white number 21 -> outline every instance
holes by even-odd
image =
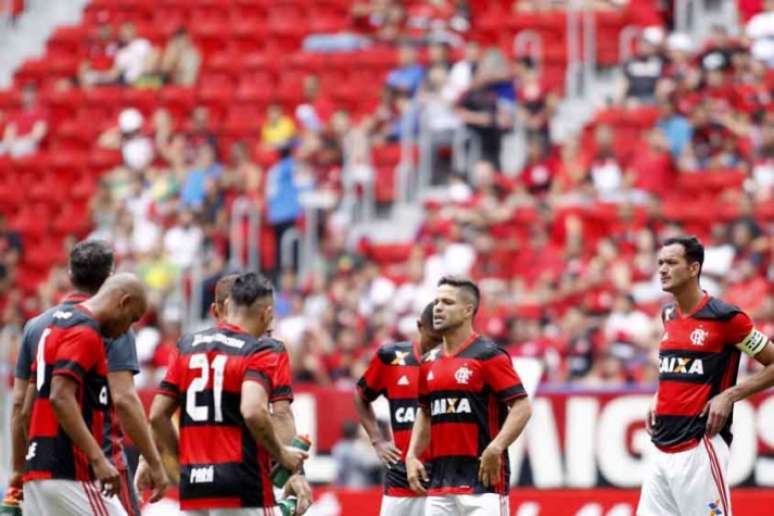
[[[192,420],[199,422],[208,420],[209,414],[209,407],[206,405],[196,405],[196,394],[204,391],[207,387],[209,380],[209,369],[212,368],[214,372],[213,385],[214,411],[214,420],[217,422],[223,422],[222,405],[222,396],[225,366],[228,359],[228,355],[218,355],[213,359],[212,364],[208,364],[208,358],[206,354],[199,353],[190,356],[189,369],[200,369],[200,375],[192,381],[188,388],[186,398],[186,411]]]

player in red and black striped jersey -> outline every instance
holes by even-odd
[[[663,289],[674,296],[676,303],[665,307],[662,314],[665,332],[659,347],[659,388],[645,422],[656,447],[643,487],[637,514],[642,516],[666,514],[731,514],[730,495],[726,479],[731,439],[732,403],[774,384],[774,347],[766,336],[756,329],[750,317],[737,307],[726,303],[702,291],[699,282],[704,256],[703,245],[694,237],[675,237],[665,241],[658,258],[659,272]],[[767,367],[736,386],[740,357],[743,351]]]
[[[118,274],[108,279],[96,295],[79,305],[64,307],[53,314],[52,323],[42,334],[37,347],[37,356],[32,368],[35,392],[29,431],[29,444],[24,482],[24,512],[31,514],[127,514],[119,500],[111,497],[120,490],[119,469],[124,466],[117,451],[110,459],[104,454],[104,439],[111,438],[114,450],[121,450],[120,436],[117,431],[107,438],[104,428],[118,429],[118,424],[107,382],[108,369],[105,337],[115,338],[126,333],[131,325],[143,315],[146,309],[145,292],[140,281],[130,274]]]
[[[229,298],[227,321],[214,328],[183,336],[151,408],[151,420],[155,435],[162,448],[178,455],[181,468],[180,497],[184,514],[207,514],[218,509],[242,509],[239,514],[277,514],[269,473],[271,456],[291,471],[297,471],[307,454],[283,446],[278,439],[269,416],[268,401],[276,360],[270,343],[257,338],[265,333],[272,319],[272,286],[253,272],[236,277]],[[179,405],[181,409],[179,443],[171,418]]]
[[[440,280],[434,304],[434,329],[443,335],[443,344],[423,357],[420,373],[419,404],[406,463],[409,483],[415,492],[428,494],[425,509],[426,515],[508,515],[509,465],[507,449],[522,432],[532,413],[526,393],[507,353],[488,339],[475,334],[472,325],[480,300],[479,288],[468,278],[445,277]],[[420,457],[428,449],[429,475]],[[421,480],[429,480],[429,488],[425,489]]]
[[[408,516],[422,516],[424,512],[424,499],[419,497],[409,488],[405,466],[405,460],[418,401],[420,362],[423,355],[440,344],[442,338],[433,328],[433,302],[426,306],[417,322],[419,340],[386,344],[378,349],[357,385],[358,391],[355,397],[355,407],[361,422],[383,464],[387,467],[384,485],[385,489],[380,512],[382,516],[397,514]],[[380,431],[371,403],[381,396],[385,396],[389,402],[392,439]]]

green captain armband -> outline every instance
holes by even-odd
[[[761,351],[765,347],[769,340],[768,337],[758,330],[754,328],[741,342],[736,344],[736,347],[749,356],[753,357]]]

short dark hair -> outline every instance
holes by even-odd
[[[675,245],[676,244],[681,245],[684,249],[684,256],[688,264],[699,262],[699,277],[701,274],[705,252],[704,247],[698,238],[692,235],[684,235],[682,236],[670,237],[663,242],[663,246]]]
[[[216,284],[214,294],[214,302],[219,308],[222,307],[226,300],[229,296],[235,282],[239,275],[235,273],[233,274],[228,274],[221,277]]]
[[[449,275],[442,277],[436,286],[449,285],[455,287],[464,291],[474,298],[474,308],[473,315],[475,316],[479,308],[480,300],[480,291],[477,285],[469,278],[461,276]]]
[[[258,299],[273,295],[273,288],[269,280],[257,273],[253,272],[249,272],[240,275],[236,278],[230,292],[230,298],[236,305],[246,307],[251,305]]]
[[[107,241],[94,239],[81,241],[72,246],[69,257],[70,278],[73,285],[76,289],[89,293],[96,293],[111,273],[113,268],[114,258],[112,247]]]
[[[420,322],[423,328],[429,329],[433,329],[433,312],[435,304],[434,301],[426,305],[422,312],[420,316]]]

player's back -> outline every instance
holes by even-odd
[[[242,382],[247,378],[260,381],[270,393],[270,375],[259,371],[250,365],[271,356],[271,343],[259,341],[234,326],[222,324],[217,327],[181,337],[178,349],[160,391],[177,396],[181,405],[180,420],[181,509],[186,510],[235,507],[262,507],[275,505],[269,478],[270,457],[267,451],[256,442],[246,426],[240,410]]]
[[[77,397],[85,423],[98,443],[103,443],[105,427],[114,427],[115,416],[107,384],[107,361],[104,341],[100,335],[98,323],[84,308],[71,306],[55,310],[51,317],[51,323],[42,332],[36,351],[31,380],[35,386],[35,397],[29,432],[30,445],[27,456],[27,472],[24,480],[48,479],[93,480],[93,472],[83,451],[75,445],[61,427],[49,399],[53,377],[58,375],[66,377],[75,382],[78,388]]]

